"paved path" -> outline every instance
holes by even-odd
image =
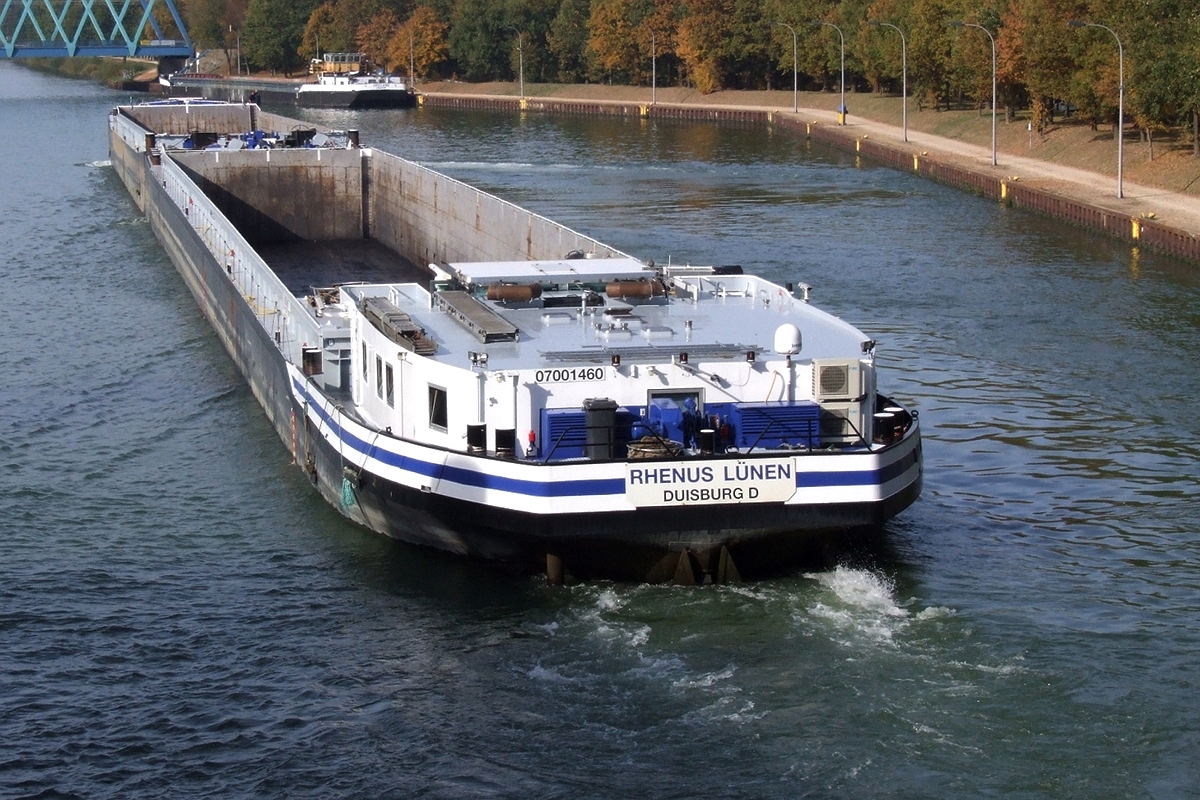
[[[1116,197],[1117,182],[1114,177],[1002,152],[997,153],[997,166],[991,166],[991,149],[911,130],[908,135],[908,146],[938,159],[1011,180],[1015,176],[1022,182],[1052,191],[1056,194],[1126,215],[1132,218],[1152,214],[1160,223],[1200,236],[1200,200],[1190,196],[1124,181],[1124,199]],[[849,133],[896,146],[904,146],[902,128],[850,116],[844,129]],[[796,116],[805,121],[836,126],[836,113],[803,107]]]

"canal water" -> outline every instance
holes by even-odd
[[[0,269],[7,313],[0,441],[0,797],[855,798],[1179,798],[1200,796],[1200,410],[1200,270],[760,128],[452,112],[313,113],[314,121],[362,129],[365,142],[432,165],[648,259],[743,265],[777,279],[812,284],[814,301],[878,339],[883,388],[920,410],[926,438],[925,494],[875,544],[846,554],[838,565],[747,585],[696,589],[596,583],[561,588],[390,542],[345,522],[308,488],[106,161],[106,110],[129,96],[0,63]]]

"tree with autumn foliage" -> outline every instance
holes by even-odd
[[[590,33],[587,43],[587,54],[589,66],[589,76],[597,80],[619,80],[633,82],[641,56],[637,46],[631,0],[593,0],[588,26]]]
[[[1031,107],[1037,128],[1052,124],[1057,108],[1076,110],[1094,125],[1116,122],[1119,77],[1112,36],[1094,28],[1071,29],[1070,19],[1103,24],[1117,32],[1125,49],[1126,109],[1145,137],[1166,126],[1191,125],[1200,155],[1200,7],[1195,0],[423,0],[429,5],[414,9],[411,0],[268,0],[189,0],[183,7],[197,42],[225,47],[240,33],[245,54],[260,68],[289,69],[318,51],[364,50],[383,66],[411,65],[421,75],[438,68],[471,80],[513,80],[522,62],[527,80],[648,82],[653,58],[661,85],[673,81],[707,92],[729,87],[749,89],[789,85],[793,67],[810,84],[836,88],[841,54],[837,33],[818,21],[837,25],[845,36],[847,83],[899,93],[902,78],[900,37],[887,28],[867,24],[872,20],[896,25],[906,37],[909,94],[922,106],[946,107],[952,100],[972,102],[983,112],[991,100],[990,44],[980,31],[947,26],[953,20],[981,25],[996,38],[998,98],[1011,120],[1020,108]],[[796,31],[796,59],[789,30],[775,23],[786,23]],[[296,16],[303,15],[298,38]]]
[[[356,43],[359,51],[365,55],[370,63],[387,71],[391,71],[397,65],[391,61],[390,45],[400,26],[400,22],[393,10],[385,8],[377,13],[368,21],[359,27],[356,33]]]
[[[221,49],[224,53],[229,73],[235,71],[234,60],[247,7],[247,0],[190,0],[182,8],[188,30],[193,41],[198,47]]]
[[[411,78],[429,76],[433,67],[445,61],[449,53],[447,36],[448,28],[431,6],[423,5],[416,7],[410,17],[398,27],[388,45],[389,64],[408,64]]]
[[[1018,3],[1011,3],[1002,14],[996,36],[997,54],[997,75],[999,98],[998,102],[1005,108],[1006,120],[1012,122],[1019,107],[1024,107],[1029,102],[1029,93],[1024,78],[1027,68],[1024,48],[1022,42],[1025,31],[1025,18],[1017,13]]]
[[[677,27],[676,52],[686,69],[687,77],[701,93],[710,93],[724,88],[724,58],[726,45],[732,37],[731,21],[733,10],[733,0],[682,0],[683,18]],[[767,31],[763,29],[762,36],[767,37]]]
[[[331,2],[326,2],[316,8],[308,19],[303,35],[299,54],[309,59],[320,59],[322,52],[340,52],[348,48],[337,47],[337,21],[335,5]],[[321,49],[324,42],[324,50]]]

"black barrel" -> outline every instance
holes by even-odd
[[[486,448],[486,436],[487,432],[486,425],[482,424],[469,424],[467,427],[467,443],[468,451],[474,453],[483,452]]]
[[[600,460],[611,459],[614,455],[616,412],[618,404],[609,398],[592,398],[584,401],[583,405],[587,435],[586,456],[591,460]]]
[[[495,430],[495,450],[497,456],[510,458],[514,456],[516,445],[516,429],[498,429]]]

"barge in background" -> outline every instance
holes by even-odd
[[[849,530],[880,525],[917,499],[923,476],[917,416],[878,392],[873,341],[853,327],[815,308],[788,288],[730,267],[655,266],[437,172],[378,150],[357,148],[356,136],[294,136],[299,124],[243,104],[120,106],[110,116],[111,160],[296,461],[325,498],[348,518],[396,539],[547,571],[548,578],[607,576],[651,581],[720,582],[766,573],[840,540]],[[209,150],[171,149],[167,142],[204,131]],[[238,134],[260,128],[294,132],[290,139]]]
[[[296,91],[296,101],[300,106],[349,109],[409,108],[416,104],[416,96],[406,78],[374,71],[363,53],[325,53],[321,59],[313,59],[310,65],[310,72],[317,80],[301,84]]]

